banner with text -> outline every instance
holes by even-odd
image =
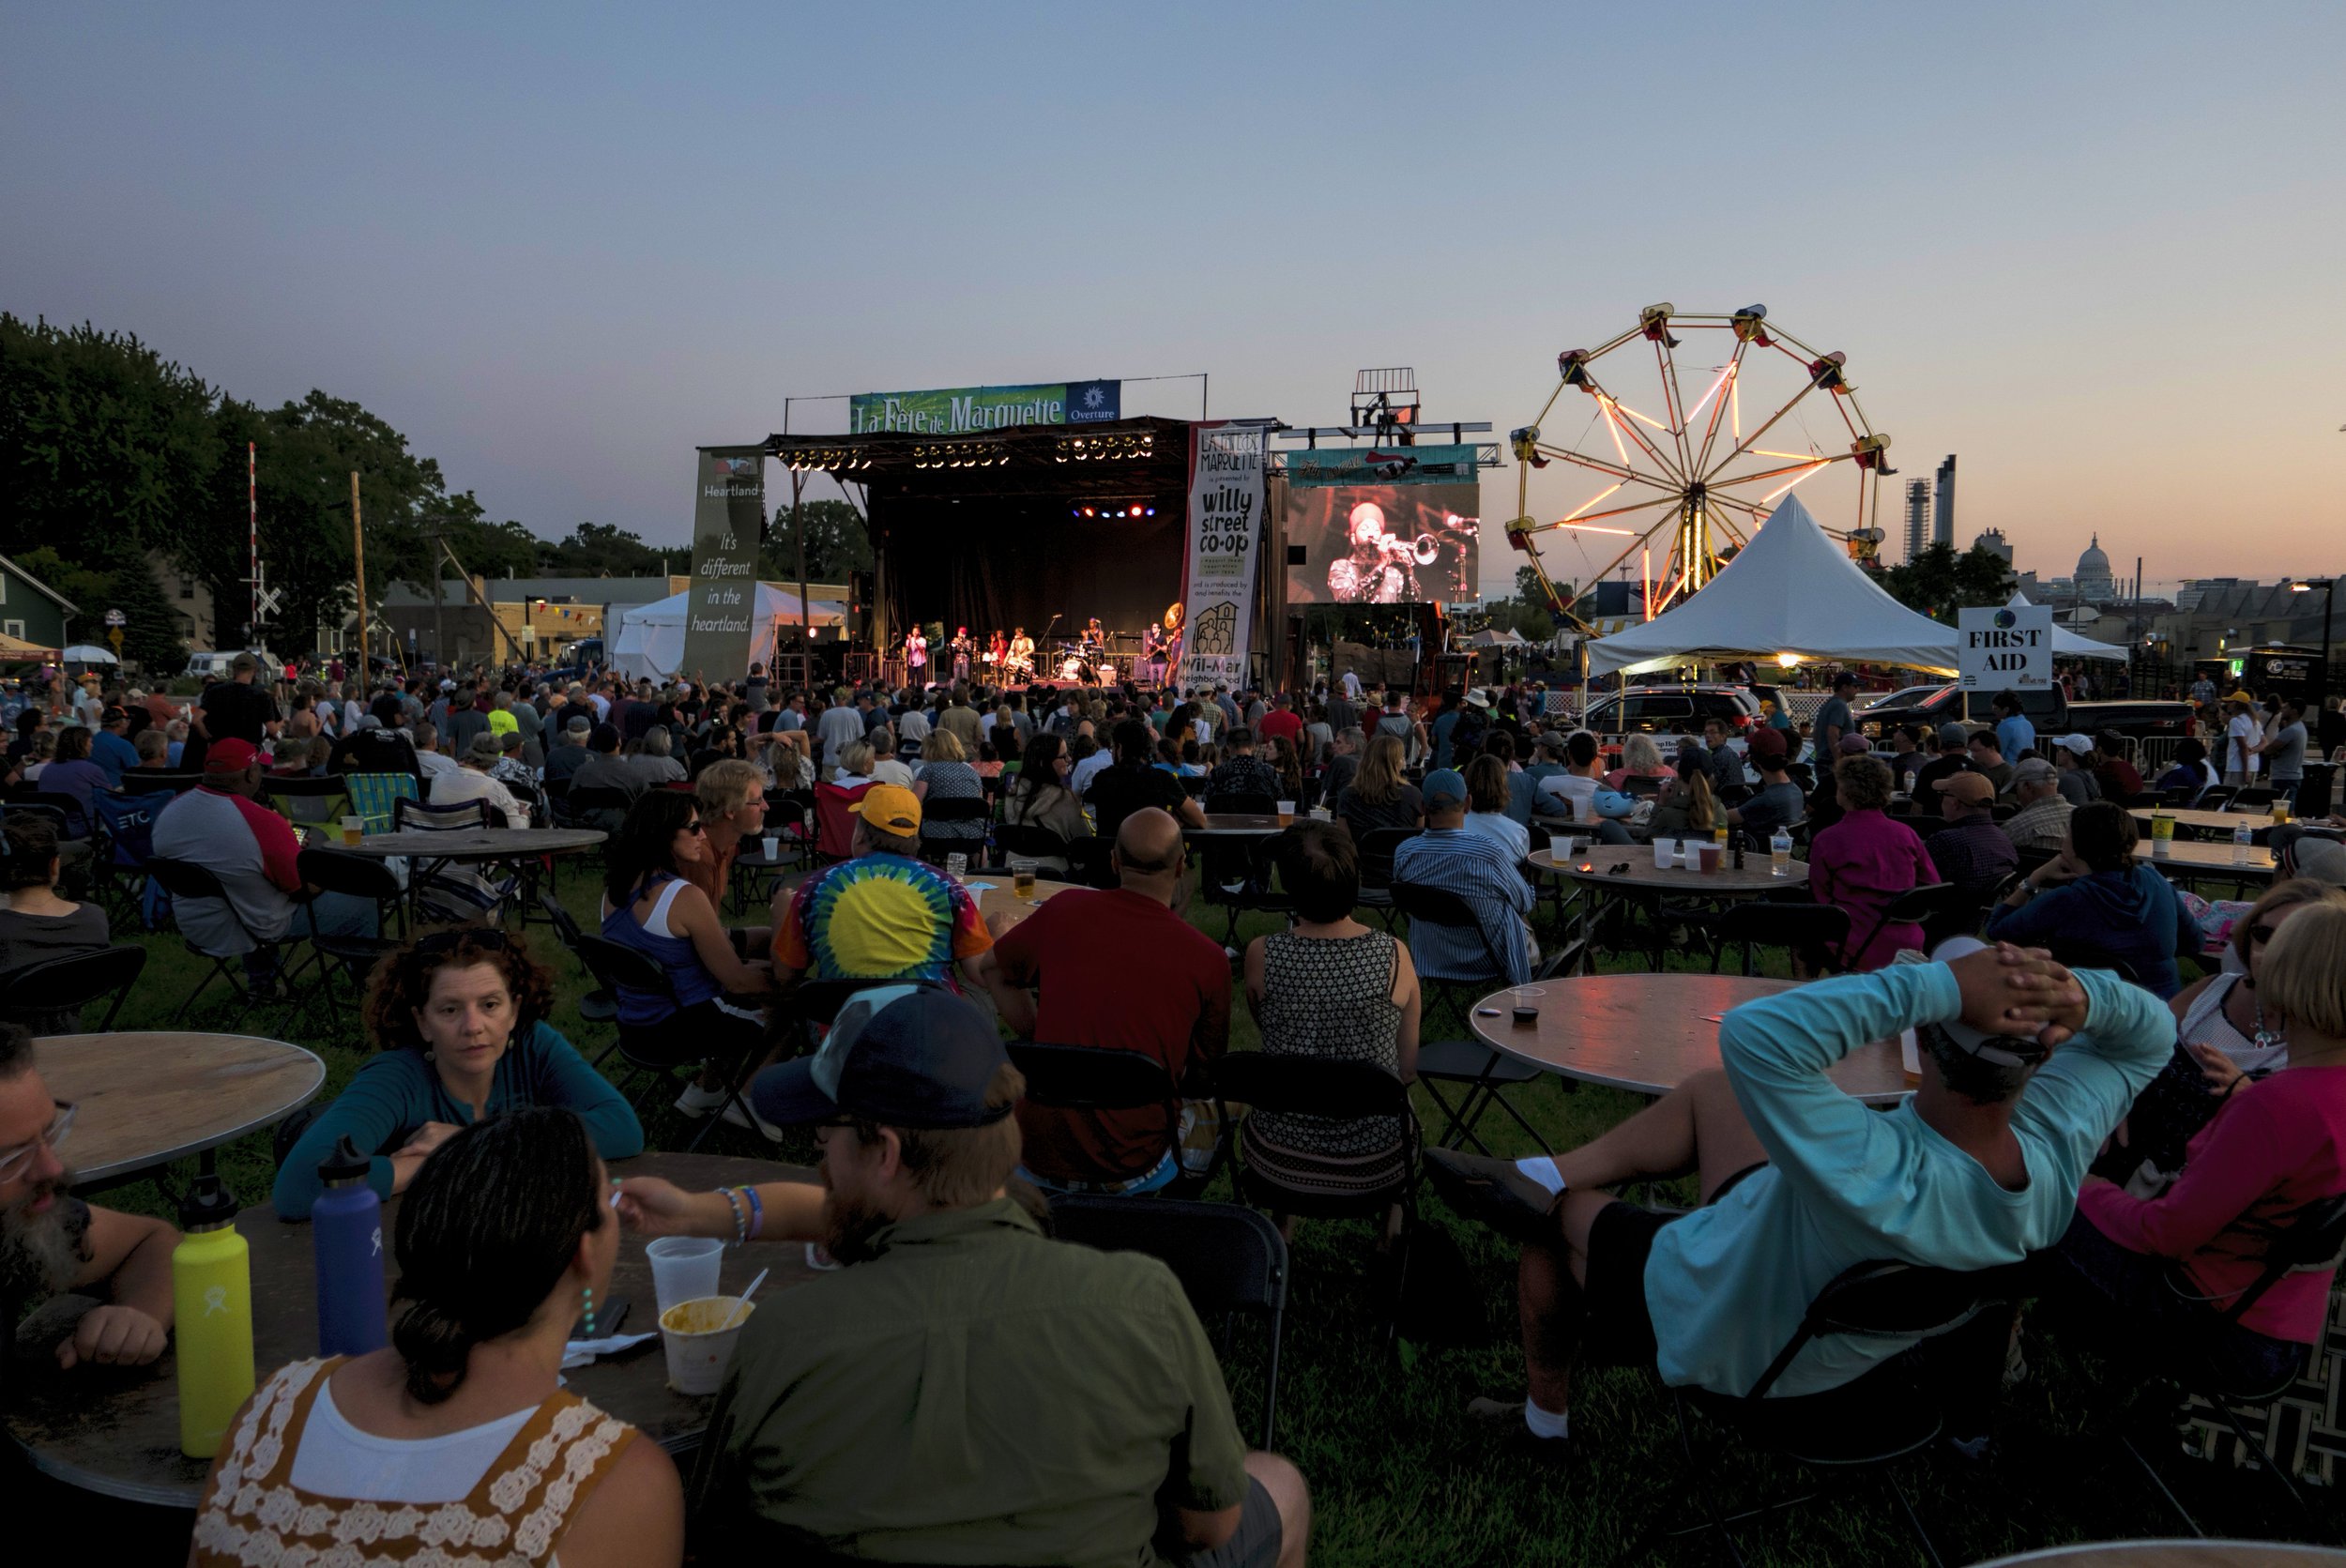
[[[1026,425],[1076,425],[1111,422],[1120,419],[1120,380],[1095,380],[1046,385],[968,388],[891,393],[856,394],[849,399],[850,434],[894,432],[949,435],[970,434]]]
[[[2053,680],[2052,610],[2050,606],[2009,605],[1997,607],[1968,607],[1958,610],[1958,667],[1960,687],[1967,692],[2042,692],[2049,689]]]
[[[1185,619],[1179,681],[1183,691],[1222,682],[1237,690],[1247,677],[1266,495],[1264,432],[1260,426],[1203,422],[1192,427],[1187,519],[1190,536],[1183,591]]]
[[[746,671],[756,629],[757,565],[765,516],[761,447],[702,448],[699,452],[693,562],[679,675],[721,683],[739,678]]]

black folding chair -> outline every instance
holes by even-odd
[[[1398,846],[1423,830],[1415,827],[1375,828],[1358,841],[1356,849],[1359,870],[1361,905],[1379,911],[1389,930],[1393,928],[1396,913],[1390,889],[1394,855]]]
[[[137,944],[127,944],[40,961],[0,973],[0,999],[11,1014],[79,1013],[102,998],[112,997],[97,1032],[111,1031],[125,999],[143,970],[147,950]]]
[[[1226,792],[1205,795],[1201,808],[1209,814],[1242,814],[1266,815],[1275,814],[1276,799],[1270,795],[1247,792]]]
[[[1281,1343],[1288,1277],[1287,1249],[1276,1227],[1254,1210],[1239,1205],[1152,1197],[1059,1195],[1051,1199],[1052,1232],[1059,1240],[1108,1251],[1135,1251],[1159,1259],[1171,1269],[1201,1320],[1245,1311],[1266,1318],[1266,1357],[1261,1448],[1273,1447]]]
[[[188,860],[152,855],[146,862],[147,872],[172,898],[175,906],[183,901],[217,901],[234,925],[254,951],[267,945],[245,924],[217,876],[210,869]],[[239,1003],[232,1018],[232,1028],[239,1025],[257,1000],[244,981],[240,952],[206,949],[187,934],[184,919],[178,921],[183,943],[196,955],[210,961],[211,967],[172,1016],[175,1024],[180,1021],[215,979],[225,978]]]
[[[1005,863],[1012,857],[1038,859],[1062,858],[1066,857],[1068,841],[1051,830],[1033,825],[1004,823],[992,830],[996,857]]]
[[[314,903],[305,902],[298,907],[317,975],[306,989],[297,989],[289,998],[297,1007],[296,1016],[306,1018],[312,1006],[323,998],[330,1019],[341,1012],[334,985],[338,978],[348,986],[350,1012],[354,1019],[361,1003],[367,978],[381,956],[404,944],[406,930],[404,895],[396,875],[382,860],[328,846],[302,847],[296,862],[302,882],[318,890],[373,901],[377,908],[377,936],[324,934],[318,930]],[[300,975],[301,965],[285,975],[289,986]]]
[[[958,852],[970,856],[970,864],[983,863],[986,837],[983,830],[974,834],[960,831],[938,833],[932,829],[949,825],[957,830],[968,823],[983,823],[989,814],[989,807],[982,797],[930,799],[923,802],[920,840],[922,858],[941,864],[948,854]]]
[[[1096,889],[1111,889],[1117,886],[1117,878],[1110,861],[1115,846],[1113,839],[1095,837],[1068,841],[1066,854],[1069,866],[1069,879],[1072,883]]]
[[[1853,968],[1856,959],[1883,929],[1892,924],[1913,923],[1925,926],[1927,941],[1952,932],[1933,932],[1931,928],[1954,919],[1963,910],[1976,911],[1976,900],[1954,884],[1942,882],[1918,886],[1894,898],[1875,918],[1863,937],[1846,942],[1839,951],[1839,967]]]
[[[539,902],[562,946],[577,960],[593,988],[597,982],[580,949],[581,932],[574,919],[550,891],[540,891]],[[578,998],[577,1008],[584,1023],[616,1028],[617,1016],[617,998],[604,989],[591,988]],[[616,1040],[591,1064],[598,1067],[617,1048]]]
[[[1365,1062],[1314,1059],[1249,1051],[1226,1054],[1213,1067],[1213,1086],[1222,1099],[1255,1112],[1267,1111],[1344,1120],[1376,1118],[1396,1118],[1404,1132],[1403,1164],[1392,1181],[1373,1189],[1339,1194],[1296,1188],[1246,1163],[1242,1153],[1243,1134],[1230,1141],[1237,1193],[1247,1202],[1277,1214],[1317,1218],[1366,1218],[1382,1223],[1398,1208],[1402,1221],[1393,1281],[1393,1309],[1384,1327],[1388,1342],[1397,1331],[1399,1305],[1406,1288],[1409,1251],[1417,1219],[1414,1195],[1421,1167],[1422,1133],[1406,1086],[1392,1074]]]
[[[1771,899],[1763,896],[1731,905],[1716,918],[1711,932],[1716,944],[1711,972],[1718,974],[1725,949],[1731,943],[1741,945],[1741,974],[1754,976],[1754,947],[1782,947],[1823,959],[1827,967],[1836,967],[1836,956],[1849,950],[1850,916],[1845,908],[1807,902]]]
[[[1554,1152],[1544,1137],[1504,1097],[1501,1090],[1538,1079],[1543,1072],[1464,1035],[1468,1031],[1468,1012],[1486,992],[1509,984],[1510,968],[1471,907],[1455,892],[1395,879],[1389,886],[1396,909],[1414,922],[1474,933],[1485,953],[1485,975],[1462,978],[1419,977],[1426,1003],[1422,1014],[1421,1034],[1443,1035],[1444,1027],[1454,1027],[1461,1033],[1421,1043],[1417,1064],[1418,1081],[1447,1119],[1434,1142],[1437,1147],[1450,1147],[1446,1141],[1454,1134],[1483,1153],[1490,1152],[1474,1132],[1483,1113],[1494,1103],[1523,1129],[1544,1152]],[[1466,1085],[1462,1099],[1455,1108],[1436,1086],[1441,1081]]]
[[[693,1038],[670,1022],[649,1027],[632,1026],[616,1018],[617,1038],[616,1048],[632,1077],[648,1077],[656,1087],[689,1080],[704,1070],[714,1071],[726,1085],[727,1104],[739,1106],[747,1126],[758,1125],[743,1096],[746,1062],[742,1055],[721,1060],[705,1040]],[[623,987],[663,997],[674,1007],[677,999],[667,970],[647,953],[602,936],[581,935],[576,949],[600,989],[617,998]],[[685,1148],[692,1153],[724,1119],[722,1105],[702,1119],[702,1123]],[[645,1103],[642,1090],[631,1099],[640,1116]]]
[[[125,769],[119,787],[124,794],[136,795],[155,793],[181,793],[201,784],[203,775],[196,773]]]
[[[393,831],[441,831],[488,830],[501,826],[486,799],[477,799],[434,806],[425,801],[402,797],[393,800]]]
[[[1922,1341],[1961,1330],[1989,1305],[2013,1299],[2018,1274],[2009,1269],[1964,1273],[1887,1259],[1856,1264],[1835,1277],[1814,1297],[1795,1332],[1747,1393],[1739,1397],[1697,1388],[1671,1389],[1680,1441],[1706,1522],[1693,1529],[1717,1531],[1734,1562],[1744,1561],[1730,1527],[1749,1513],[1729,1515],[1719,1509],[1712,1482],[1726,1467],[1697,1455],[1689,1418],[1690,1406],[1725,1423],[1745,1441],[1814,1469],[1831,1471],[1879,1469],[1926,1558],[1935,1566],[1942,1561],[1906,1493],[1885,1467],[1933,1443],[1944,1424],[1941,1400],[1917,1383],[1912,1363],[1895,1356],[1851,1382],[1815,1393],[1768,1397],[1810,1343],[1828,1338]],[[1764,1505],[1755,1513],[1772,1512],[1812,1500],[1807,1495]],[[1668,1524],[1666,1518],[1648,1530],[1647,1544]]]
[[[1178,1160],[1181,1147],[1181,1094],[1163,1062],[1135,1050],[1019,1041],[1006,1046],[1011,1058],[1026,1080],[1026,1098],[1038,1105],[1075,1112],[1160,1108],[1165,1119],[1165,1149]],[[1224,1151],[1217,1147],[1211,1166],[1196,1180],[1178,1173],[1173,1187],[1202,1188],[1212,1177]]]

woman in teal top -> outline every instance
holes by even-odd
[[[373,1158],[372,1186],[384,1198],[404,1190],[428,1154],[462,1128],[519,1105],[557,1105],[578,1113],[604,1161],[632,1156],[645,1147],[640,1122],[627,1101],[542,1019],[553,999],[553,976],[497,928],[469,925],[435,932],[383,956],[370,977],[365,1022],[380,1051],[307,1128],[280,1166],[272,1196],[281,1220],[305,1221],[321,1189],[317,1169],[345,1135]]]

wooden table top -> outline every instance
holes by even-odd
[[[328,846],[352,853],[385,858],[401,856],[441,860],[489,860],[581,851],[602,843],[607,836],[602,830],[583,829],[513,829],[431,830],[411,829],[404,831],[367,834],[356,845],[343,845],[336,835]]]
[[[2171,815],[2180,827],[2222,834],[2227,841],[2233,830],[2245,822],[2260,833],[2274,826],[2268,812],[2238,813],[2176,808],[2134,807],[2129,809],[2141,832],[2147,836],[2154,814]]]
[[[1038,876],[1035,886],[1035,897],[1030,901],[1017,899],[1009,873],[971,875],[969,881],[990,884],[977,896],[981,915],[989,919],[999,916],[1014,921],[1031,913],[1035,906],[1080,885],[1050,880]]]
[[[2271,878],[2277,866],[2270,847],[2252,845],[2247,864],[2235,864],[2231,842],[2171,841],[2166,855],[2154,855],[2154,842],[2145,837],[2139,841],[2133,856],[2139,861],[2152,864],[2163,871],[2179,871],[2189,875],[2230,875],[2257,879]]]
[[[1573,862],[1559,862],[1551,849],[1535,850],[1526,859],[1536,870],[1566,876],[1575,881],[1603,886],[1626,886],[1673,892],[1695,898],[1755,895],[1770,889],[1805,885],[1809,872],[1805,861],[1794,860],[1789,876],[1775,877],[1768,855],[1747,852],[1744,869],[1735,870],[1729,855],[1718,871],[1711,873],[1679,868],[1657,870],[1650,845],[1589,845]],[[1611,875],[1610,867],[1626,863],[1629,869],[1621,875]]]
[[[1192,836],[1205,834],[1262,836],[1279,832],[1286,826],[1277,814],[1208,814],[1203,828],[1184,824],[1183,831]]]
[[[2346,1564],[2346,1552],[2312,1545],[2178,1539],[2122,1541],[2042,1549],[1978,1563],[1973,1568],[2313,1568],[2325,1564]]]
[[[104,1184],[219,1146],[252,1131],[272,1125],[307,1104],[324,1085],[325,1066],[318,1057],[300,1046],[258,1037],[173,1031],[46,1036],[36,1042],[37,1064],[53,1096],[81,1106],[66,1153],[79,1186]]]
[[[22,1355],[11,1375],[14,1402],[5,1413],[5,1426],[38,1469],[68,1483],[104,1495],[168,1507],[195,1508],[208,1464],[180,1454],[173,1350],[144,1368],[85,1368],[60,1374],[45,1348]],[[263,1378],[281,1365],[317,1353],[313,1250],[309,1225],[283,1224],[266,1201],[241,1211],[236,1225],[251,1245],[256,1374]],[[656,1338],[622,1354],[565,1374],[567,1387],[677,1453],[689,1453],[700,1440],[715,1396],[686,1396],[667,1389],[663,1351]],[[618,1175],[660,1175],[690,1190],[776,1180],[814,1180],[812,1171],[756,1161],[702,1154],[650,1153],[613,1165]],[[798,1241],[755,1241],[725,1256],[721,1285],[738,1291],[762,1268],[772,1267],[761,1301],[815,1277]],[[632,1303],[622,1332],[656,1330],[655,1295],[643,1239],[628,1235],[622,1241],[609,1293]],[[384,1205],[387,1228],[400,1200]]]
[[[1479,1001],[1469,1016],[1475,1036],[1502,1054],[1569,1077],[1652,1095],[1666,1094],[1695,1073],[1720,1065],[1716,1018],[1737,1005],[1791,989],[1796,982],[1779,980],[1687,973],[1633,973],[1550,979],[1530,986],[1546,994],[1529,998],[1540,1011],[1536,1022],[1523,1027],[1513,1022],[1516,988],[1501,989]],[[1863,1101],[1893,1101],[1910,1092],[1897,1040],[1861,1045],[1827,1074],[1845,1092]],[[1501,1010],[1497,1018],[1483,1015],[1488,1007]]]

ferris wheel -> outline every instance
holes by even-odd
[[[1847,377],[1845,354],[1817,351],[1769,321],[1761,304],[1724,313],[1683,313],[1665,302],[1644,308],[1636,326],[1593,349],[1570,349],[1558,356],[1559,380],[1534,422],[1510,432],[1518,468],[1518,514],[1508,525],[1509,542],[1528,556],[1554,608],[1586,628],[1551,580],[1532,536],[1560,529],[1600,539],[1617,551],[1602,569],[1573,574],[1592,584],[1632,563],[1645,572],[1647,618],[1701,588],[1796,486],[1807,510],[1861,561],[1871,561],[1881,544],[1880,480],[1895,472],[1885,462],[1890,436],[1873,431]],[[1562,517],[1544,522],[1531,515],[1531,474],[1558,462],[1574,466],[1577,505]],[[1586,407],[1586,425],[1567,441],[1560,426]],[[1825,476],[1835,464],[1848,464],[1849,479]]]

